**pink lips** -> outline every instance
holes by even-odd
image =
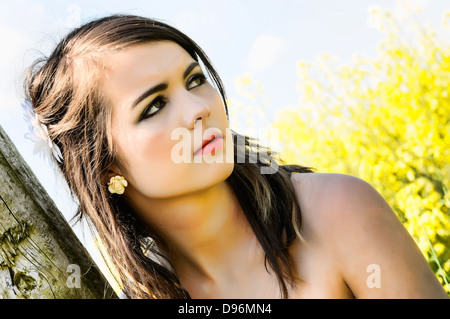
[[[224,137],[220,136],[213,135],[208,139],[203,140],[202,144],[202,148],[196,151],[194,155],[194,156],[200,154],[204,155],[207,154],[215,155],[215,153],[223,147],[223,138]]]
[[[202,149],[202,151],[201,149],[202,155],[207,154],[215,155],[215,153],[223,147],[223,139],[222,137],[218,137],[213,140],[205,145]]]

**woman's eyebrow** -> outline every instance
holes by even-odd
[[[167,89],[168,85],[167,83],[162,83],[152,87],[146,91],[135,100],[131,107],[132,109],[142,101],[148,97],[149,96],[157,92],[162,91]]]
[[[137,98],[131,107],[132,109],[142,101],[148,97],[149,96],[157,92],[165,90],[168,88],[168,83],[164,82],[164,83],[159,84],[147,90]],[[199,62],[194,62],[190,64],[189,64],[183,74],[183,79],[184,79],[189,75],[192,70],[198,66],[199,66]]]
[[[186,69],[183,75],[183,79],[185,79],[189,74],[192,70],[198,66],[199,66],[199,63],[197,62],[192,62]]]

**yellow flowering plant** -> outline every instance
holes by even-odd
[[[386,10],[378,7],[370,12],[370,18],[384,35],[378,47],[378,55],[373,58],[355,56],[350,63],[341,66],[336,58],[325,54],[320,56],[314,61],[299,61],[297,67],[300,98],[297,106],[280,110],[271,126],[277,129],[282,147],[280,156],[288,163],[297,163],[314,167],[321,172],[336,172],[354,175],[371,183],[385,198],[413,237],[447,292],[450,294],[450,107],[450,44],[441,39],[449,38],[449,14],[445,12],[441,38],[431,26],[424,27],[416,23],[417,19],[399,22]]]

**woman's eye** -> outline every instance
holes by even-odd
[[[140,118],[140,120],[142,120],[153,116],[161,110],[166,104],[166,102],[163,97],[159,96],[160,97],[155,98],[145,109]]]
[[[195,74],[189,78],[187,86],[188,89],[192,89],[199,86],[203,85],[206,81],[206,78],[204,74],[200,73],[196,74]]]

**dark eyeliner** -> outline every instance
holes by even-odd
[[[139,122],[146,119],[150,118],[158,114],[160,110],[162,110],[166,104],[166,99],[162,96],[158,96],[147,105],[139,118]],[[188,90],[190,90],[198,87],[206,83],[207,79],[205,75],[201,72],[194,74],[190,77],[188,78],[187,83],[186,85]],[[158,110],[154,112],[148,115],[148,112],[154,107]],[[197,81],[198,80],[201,82],[192,87],[191,86],[193,82]],[[161,104],[161,106],[160,107],[154,106],[157,104]]]
[[[164,97],[160,96],[158,96],[147,105],[141,115],[139,119],[139,121],[149,118],[150,118],[158,114],[161,109],[163,109],[166,104]],[[146,114],[154,107],[158,110],[150,114]],[[154,106],[158,103],[159,103],[162,105],[159,107]]]
[[[200,80],[201,83],[197,85],[192,88],[189,89],[191,89],[195,88],[204,84],[207,80],[206,76],[202,73],[196,73],[189,78],[187,82],[187,86],[189,87],[193,81],[194,82],[196,80]]]

